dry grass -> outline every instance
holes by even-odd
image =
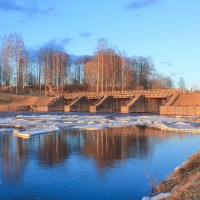
[[[158,186],[156,186],[156,191],[159,192],[172,192],[171,196],[167,198],[164,199],[169,200],[188,200],[192,199],[196,200],[200,200],[200,152],[198,152],[198,153],[190,157],[190,159],[172,174],[168,179],[164,181]]]
[[[10,94],[0,94],[0,105],[18,106],[41,105],[47,105],[55,99],[54,97],[50,97],[30,96],[14,95]]]

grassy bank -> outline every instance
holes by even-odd
[[[191,200],[189,199],[199,200],[200,198],[200,150],[199,152],[189,158],[187,162],[184,163],[173,172],[167,179],[160,184],[160,185],[156,186],[156,190],[158,193],[162,193],[171,192],[171,195],[168,197],[164,199],[169,200]]]

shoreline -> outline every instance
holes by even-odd
[[[198,151],[198,152],[189,157],[187,161],[186,161],[181,165],[175,168],[175,171],[168,177],[158,185],[155,186],[155,194],[158,194],[157,196],[153,196],[153,197],[149,199],[153,199],[152,200],[159,196],[158,195],[162,196],[163,197],[158,199],[173,200],[181,200],[196,199],[200,199],[200,151]],[[163,196],[166,195],[166,197]]]

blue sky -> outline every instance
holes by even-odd
[[[125,51],[128,56],[136,55],[145,56],[151,56],[154,61],[155,67],[158,71],[170,76],[177,82],[181,76],[184,77],[187,87],[189,88],[196,84],[200,89],[200,80],[199,76],[200,68],[200,1],[198,0],[76,0],[72,1],[68,0],[0,0],[0,39],[3,35],[15,32],[22,33],[27,48],[36,49],[45,46],[53,46],[65,50],[71,54],[78,55],[91,54],[95,51],[98,39],[103,38],[107,39],[110,44],[118,47],[119,50]]]

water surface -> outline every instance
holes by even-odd
[[[13,137],[10,133],[1,133],[0,138],[0,199],[48,199],[46,200],[55,199],[140,199],[151,191],[149,175],[159,182],[172,172],[176,166],[181,164],[189,156],[199,150],[200,135],[187,133],[183,134],[168,132],[146,128],[132,127],[124,128],[112,128],[104,130],[82,131],[62,131],[61,133],[36,136],[28,140]]]

